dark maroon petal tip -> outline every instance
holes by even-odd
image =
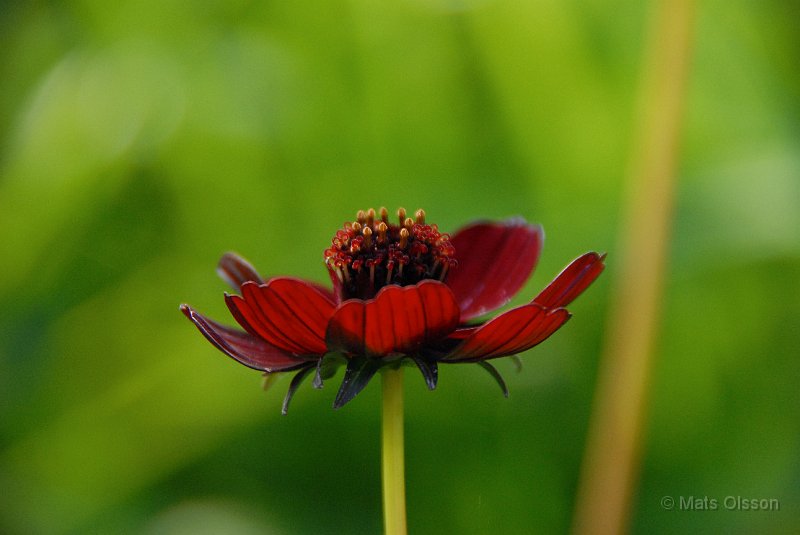
[[[462,322],[499,308],[508,302],[524,284],[536,266],[543,245],[544,235],[541,226],[529,224],[519,217],[502,222],[477,222],[459,230],[451,238],[458,264],[449,271],[446,283],[452,290],[459,304]]]
[[[297,358],[276,347],[269,344],[263,340],[241,331],[220,324],[205,317],[184,303],[180,308],[183,313],[212,344],[222,352],[248,367],[267,372],[275,372],[291,370],[308,364],[308,360]]]
[[[341,351],[352,355],[378,358],[396,354],[412,355],[418,352],[425,343],[444,337],[457,327],[459,320],[458,306],[452,292],[445,284],[431,280],[425,280],[415,285],[403,287],[395,286],[384,286],[373,299],[365,301],[354,299],[346,301],[336,310],[327,328],[326,340],[330,350]]]
[[[536,304],[528,304],[505,312],[476,329],[442,360],[446,362],[477,361],[516,354],[531,348],[545,340],[557,330],[571,317],[565,309],[548,309]]]
[[[590,252],[579,257],[568,265],[532,302],[547,308],[554,308],[565,307],[581,294],[600,274],[605,269],[604,260],[607,255]]]
[[[253,282],[247,282],[242,285],[242,297],[226,295],[226,302],[234,317],[245,330],[275,346],[295,355],[321,355],[326,353],[325,334],[328,322],[334,311],[335,306],[328,297],[313,284],[299,279],[281,277],[271,279],[268,283],[260,285]]]
[[[251,281],[261,285],[264,282],[262,278],[251,264],[247,260],[232,252],[228,252],[223,255],[218,264],[217,272],[221,278],[237,291],[246,282]]]

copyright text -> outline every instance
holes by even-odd
[[[780,501],[776,498],[761,498],[731,495],[720,498],[705,496],[693,496],[663,496],[660,502],[661,507],[666,510],[691,511],[715,511],[719,510],[728,511],[780,511]]]

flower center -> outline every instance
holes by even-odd
[[[425,224],[425,212],[420,209],[415,214],[415,219],[407,218],[405,209],[400,208],[397,213],[399,223],[395,224],[389,221],[387,208],[381,208],[378,214],[372,208],[367,211],[358,211],[356,221],[345,223],[333,238],[331,247],[325,250],[324,255],[327,267],[341,281],[342,299],[355,298],[367,299],[373,297],[383,286],[391,284],[403,286],[415,284],[425,279],[437,279],[443,282],[450,267],[456,266],[455,251],[448,234],[439,232],[437,225]]]

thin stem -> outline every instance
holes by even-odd
[[[382,393],[383,397],[382,414],[382,449],[384,525],[386,535],[405,535],[407,531],[406,519],[404,465],[404,440],[402,368],[393,369],[387,368],[382,372]]]
[[[691,52],[694,0],[653,0],[655,18],[651,32],[642,88],[638,145],[629,179],[631,188],[621,239],[621,250],[617,283],[612,295],[608,333],[598,375],[598,383],[577,499],[573,530],[574,535],[627,533],[639,471],[643,431],[646,421],[648,389],[659,329],[662,290],[668,257],[674,193],[679,164],[679,145]]]

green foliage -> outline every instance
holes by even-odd
[[[548,236],[539,269],[515,303],[533,294],[573,258],[590,248],[609,251],[609,272],[571,307],[575,318],[549,342],[525,355],[521,374],[506,360],[496,363],[511,392],[507,401],[479,368],[442,366],[438,390],[430,393],[417,373],[406,374],[409,526],[413,533],[553,533],[568,530],[591,404],[609,286],[615,274],[616,232],[630,150],[637,80],[648,15],[641,2],[562,2],[408,0],[393,2],[130,2],[5,3],[0,14],[0,362],[0,533],[375,533],[380,530],[379,389],[373,384],[341,411],[330,410],[336,388],[300,386],[287,418],[279,413],[288,378],[264,394],[258,376],[209,347],[177,309],[183,301],[220,320],[228,318],[214,266],[222,252],[236,249],[265,274],[289,274],[326,282],[320,254],[342,222],[368,206],[423,208],[447,231],[474,218],[518,215],[543,224]],[[800,302],[800,102],[795,3],[705,1],[700,7],[662,330],[651,389],[643,471],[633,517],[634,532],[786,532],[800,524],[800,397],[797,393]],[[781,512],[666,512],[659,504],[662,496],[779,498]]]

